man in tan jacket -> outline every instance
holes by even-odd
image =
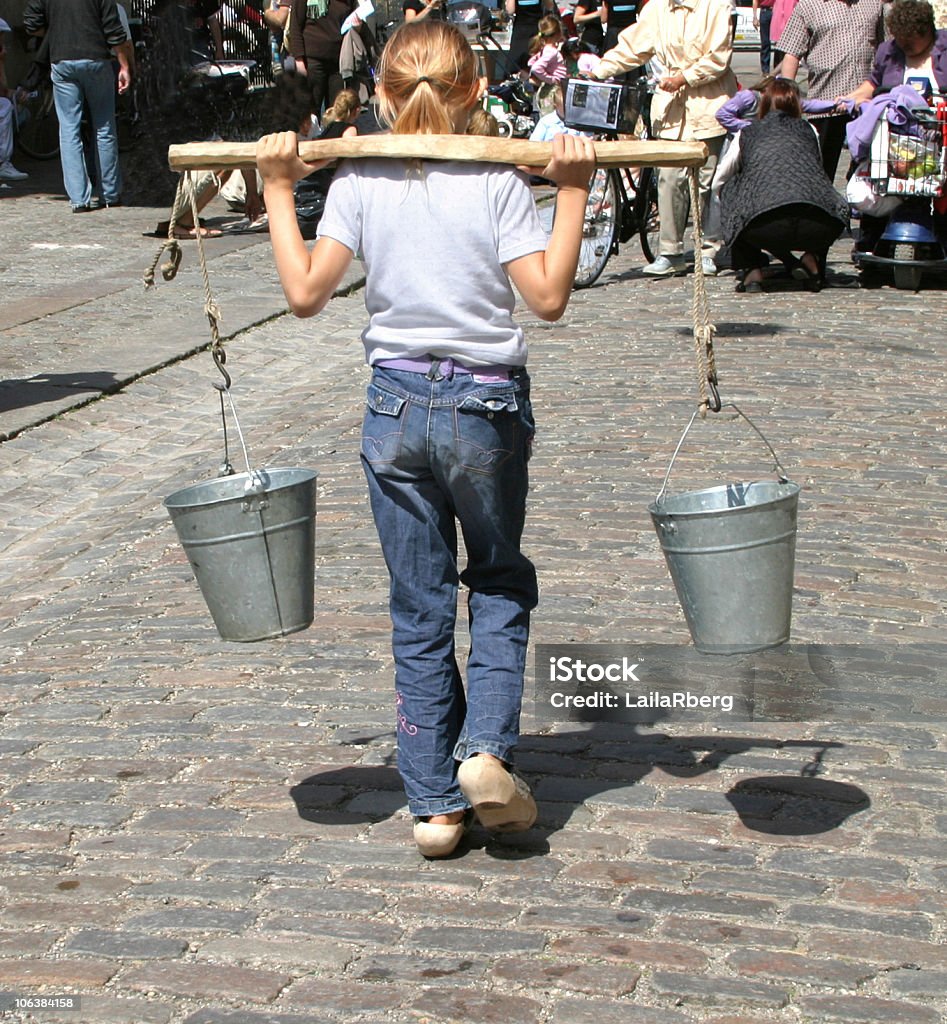
[[[620,33],[616,47],[604,54],[593,75],[601,80],[642,65],[654,58],[664,68],[652,103],[652,123],[655,136],[663,139],[704,141],[711,153],[700,171],[700,195],[705,224],[711,184],[726,133],[714,114],[737,90],[736,79],[730,66],[732,54],[729,0],[651,0],[642,9],[637,22]],[[686,272],[687,266],[683,253],[688,204],[688,178],[686,169],[661,167],[658,176],[658,200],[660,223],[660,254],[643,272],[652,276],[669,276]],[[707,241],[701,257],[704,274],[715,274],[714,243]]]

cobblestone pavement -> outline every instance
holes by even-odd
[[[228,323],[244,327],[228,344],[236,399],[255,464],[309,466],[319,471],[315,625],[282,640],[242,645],[219,641],[161,503],[175,489],[213,476],[222,455],[214,369],[206,352],[175,360],[202,344],[202,293],[190,250],[179,280],[144,294],[135,279],[155,246],[137,236],[156,211],[118,210],[69,221],[51,199],[5,199],[0,354],[5,382],[80,370],[132,381],[116,392],[47,419],[48,406],[23,407],[2,388],[19,419],[0,448],[2,687],[0,691],[0,992],[26,995],[81,993],[81,1011],[7,1012],[4,1020],[104,1024],[305,1024],[346,1021],[502,1024],[820,1024],[826,1022],[933,1024],[944,1021],[947,968],[944,919],[947,738],[943,662],[931,662],[935,689],[917,702],[895,675],[887,698],[905,711],[856,722],[844,707],[822,721],[613,724],[546,720],[527,704],[520,766],[540,798],[538,827],[501,843],[476,830],[453,859],[426,863],[415,852],[395,766],[385,573],[370,518],[356,450],[366,374],[357,338],[364,315],[360,293],[340,297],[314,322],[283,316],[266,242],[214,243],[211,275]],[[776,285],[768,296],[734,295],[732,276],[709,281],[722,392],[760,424],[802,492],[795,586],[794,641],[855,644],[865,660],[915,658],[944,638],[947,486],[943,291],[856,290],[842,242],[832,253],[833,287],[815,295]],[[538,564],[543,592],[534,627],[535,642],[690,642],[647,511],[695,400],[688,280],[646,281],[631,245],[554,326],[527,317],[538,428],[525,547]],[[729,410],[697,424],[674,469],[673,487],[700,487],[768,468],[760,442]],[[50,223],[60,243],[105,245],[97,250],[32,250]]]

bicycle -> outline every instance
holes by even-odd
[[[657,197],[657,170],[651,167],[642,167],[636,178],[630,169],[596,169],[591,180],[583,228],[583,233],[574,285],[575,289],[588,288],[597,281],[611,256],[619,251],[619,247],[637,234],[645,258],[650,264],[656,257],[659,228]],[[640,128],[636,134],[643,139],[653,138],[650,116],[652,88],[645,79],[640,79],[633,83],[622,85],[622,109],[635,111],[622,127],[634,130],[640,117]],[[566,123],[569,127],[588,128],[589,124],[582,124],[583,114],[574,110],[566,112]],[[612,129],[595,133],[597,138],[614,141],[620,133]],[[576,96],[578,103],[588,102],[587,95]]]
[[[48,75],[32,90],[22,95],[17,104],[19,124],[16,128],[16,143],[23,154],[34,159],[44,161],[58,157],[60,152],[59,127],[52,83]],[[115,117],[119,152],[126,153],[132,148],[139,132],[139,112],[133,84],[133,90],[116,97]],[[93,132],[88,114],[84,112],[81,126],[84,140],[91,144]]]
[[[59,125],[55,107],[52,83],[47,69],[45,74],[39,69],[40,80],[20,89],[17,105],[16,144],[24,155],[39,160],[50,160],[59,155]]]
[[[626,243],[637,234],[645,259],[650,263],[655,259],[659,229],[657,198],[657,174],[655,168],[645,167],[640,170],[637,182],[628,169],[596,169],[590,186],[574,289],[588,288],[598,280],[611,256],[618,253],[620,245]],[[605,135],[606,139],[615,139],[614,135]]]

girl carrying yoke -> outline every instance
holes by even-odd
[[[333,180],[313,250],[307,249],[297,226],[292,184],[318,167],[299,160],[294,132],[263,137],[256,158],[263,178],[274,257],[286,298],[296,316],[315,316],[330,300],[356,251],[365,259],[368,324],[361,336],[372,372],[360,448],[373,514],[390,577],[398,758],[419,851],[438,858],[453,853],[474,811],[487,829],[509,831],[531,828],[537,811],[528,787],[510,768],[518,739],[530,613],[537,602],[536,570],[520,549],[527,489],[527,464],[534,430],[523,331],[513,320],[514,285],[535,315],[552,322],[565,312],[577,263],[588,187],[595,160],[591,140],[575,136],[556,137],[551,162],[538,173],[559,185],[555,223],[549,238],[542,229],[524,171],[499,164],[368,159],[342,162]],[[384,50],[379,71],[380,112],[395,134],[461,134],[478,103],[480,88],[476,58],[461,34],[447,23],[424,20],[399,27]],[[470,639],[466,691],[454,651],[458,583],[467,586]],[[465,540],[467,566],[458,571],[457,523]]]

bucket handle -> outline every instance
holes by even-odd
[[[722,408],[732,408],[748,423],[765,444],[774,462],[774,470],[777,474],[780,483],[787,483],[789,479],[774,450],[770,443],[753,421],[733,402],[723,404]],[[665,495],[674,462],[697,416],[701,413],[702,409],[698,407],[691,417],[680,438],[672,456],[661,487],[655,502],[659,504]]]
[[[247,480],[245,484],[245,498],[265,495],[267,481],[263,472],[253,469],[228,381],[228,383],[214,382],[213,386],[220,394],[220,410],[222,423],[224,444],[224,461],[220,468],[218,476],[226,476],[233,475],[234,471],[229,456],[226,409],[224,403],[224,395],[227,398],[237,431],[247,469]]]

